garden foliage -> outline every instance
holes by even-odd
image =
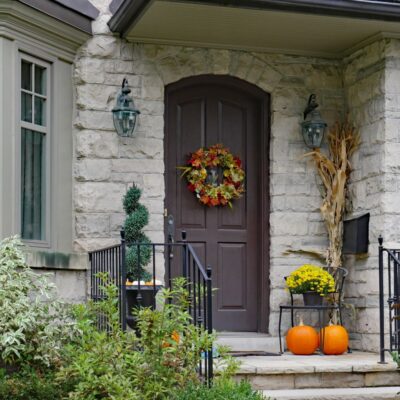
[[[247,400],[266,400],[262,394],[253,390],[249,382],[243,381],[239,383],[234,382],[230,380],[223,379],[218,381],[210,388],[204,385],[198,385],[196,386],[190,385],[186,388],[178,392],[173,398],[173,400]]]
[[[150,240],[142,231],[149,221],[149,213],[146,207],[139,203],[141,195],[141,190],[134,184],[127,192],[123,200],[123,206],[127,216],[125,223],[125,236],[128,247],[126,258],[127,270],[127,276],[131,281],[138,280],[150,281],[152,277],[150,273],[143,268],[150,262],[151,256],[151,246],[135,246],[135,243],[150,244]]]
[[[173,281],[173,290],[163,289],[160,306],[155,310],[146,308],[135,310],[140,336],[133,331],[124,332],[120,327],[118,304],[118,289],[109,281],[106,274],[101,275],[105,300],[73,306],[69,315],[54,298],[54,287],[48,284],[45,276],[38,275],[27,267],[19,242],[15,237],[2,242],[0,248],[0,302],[4,312],[0,313],[1,350],[0,367],[0,399],[5,400],[96,400],[100,399],[121,400],[155,400],[228,399],[258,400],[262,398],[251,390],[247,384],[234,384],[230,379],[236,368],[236,363],[224,355],[223,349],[216,349],[222,355],[218,362],[226,367],[215,380],[215,385],[211,390],[200,380],[197,369],[203,353],[211,349],[214,338],[203,329],[192,324],[187,308],[190,302],[186,282],[183,278]],[[108,326],[102,330],[97,327],[99,317]]]
[[[63,345],[73,333],[73,324],[68,321],[66,311],[62,304],[56,300],[54,286],[49,283],[46,276],[34,273],[26,264],[20,241],[15,237],[3,240],[0,244],[0,347],[1,360],[0,364],[17,366],[24,364],[49,367],[60,362],[61,352]]]

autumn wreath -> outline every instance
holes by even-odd
[[[201,148],[190,154],[186,166],[178,168],[183,170],[182,176],[186,177],[188,184],[188,189],[192,192],[194,192],[201,203],[210,207],[219,206],[227,206],[232,207],[232,200],[240,198],[244,190],[244,185],[245,173],[240,159],[232,154],[221,144],[217,144],[207,148]],[[217,172],[221,172],[221,177],[220,179]]]

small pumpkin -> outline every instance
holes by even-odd
[[[301,318],[299,325],[291,328],[288,332],[286,337],[287,347],[293,354],[300,355],[310,355],[314,353],[318,347],[318,335],[315,329],[310,326],[304,325]]]
[[[321,330],[320,337],[321,346],[323,343],[323,353],[327,355],[339,355],[344,353],[348,348],[349,343],[349,339],[347,331],[343,326],[339,325],[335,325],[330,322],[328,326],[325,327]]]

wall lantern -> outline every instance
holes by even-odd
[[[116,105],[112,110],[114,126],[116,130],[118,135],[124,137],[132,137],[133,135],[137,117],[141,112],[135,108],[134,103],[132,97],[128,95],[131,91],[128,85],[128,82],[126,78],[124,78],[122,83],[122,87],[117,96]]]
[[[301,125],[302,127],[302,134],[306,145],[310,148],[314,149],[320,147],[323,139],[325,130],[327,126],[326,122],[322,118],[319,111],[317,110],[318,106],[315,94],[311,94],[309,98],[308,104],[304,112],[304,120]]]

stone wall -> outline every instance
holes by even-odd
[[[355,306],[356,316],[349,321],[353,326],[352,330],[357,333],[354,337],[356,346],[365,349],[378,350],[379,319],[378,278],[378,236],[382,234],[388,247],[399,244],[399,219],[400,203],[398,194],[400,181],[397,152],[399,148],[400,133],[399,128],[399,81],[400,75],[398,71],[400,50],[399,41],[386,39],[376,42],[356,52],[344,60],[344,84],[346,104],[351,119],[360,129],[362,143],[359,151],[353,159],[354,171],[350,188],[353,199],[353,214],[357,216],[366,212],[371,212],[369,256],[357,260],[353,257],[347,257],[346,262],[350,275],[347,287],[347,301]]]
[[[341,62],[305,57],[212,49],[133,44],[115,37],[108,31],[106,22],[109,17],[106,0],[91,0],[103,11],[94,25],[95,35],[80,51],[76,60],[74,73],[77,111],[74,123],[75,139],[74,185],[76,249],[80,251],[97,248],[116,242],[124,216],[120,200],[133,180],[143,189],[143,202],[149,206],[151,217],[147,231],[152,240],[163,240],[164,181],[164,86],[188,76],[207,74],[231,75],[252,83],[271,94],[271,188],[271,262],[270,266],[271,306],[270,328],[272,335],[277,333],[277,306],[288,296],[284,289],[283,277],[296,267],[312,260],[296,255],[283,255],[289,249],[323,248],[328,243],[319,212],[320,196],[315,180],[313,164],[301,158],[306,150],[299,130],[302,114],[310,93],[316,93],[325,119],[331,123],[342,114],[344,101],[342,85]],[[128,79],[136,104],[141,111],[135,138],[119,139],[114,130],[110,111],[114,104],[115,96],[124,77]]]

